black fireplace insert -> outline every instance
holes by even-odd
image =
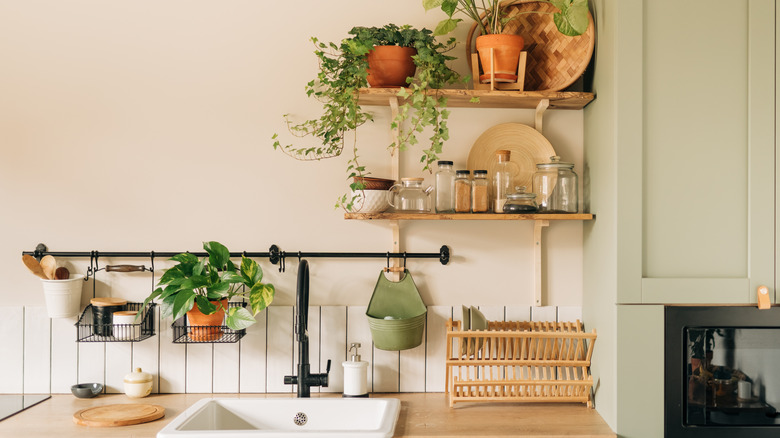
[[[710,438],[759,438],[780,436],[780,358],[780,307],[763,310],[750,306],[666,306],[665,311],[665,436],[671,438],[705,437]]]

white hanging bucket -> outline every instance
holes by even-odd
[[[77,316],[79,314],[81,298],[82,286],[84,282],[82,274],[76,274],[65,280],[42,280],[48,316],[51,318],[65,318]]]

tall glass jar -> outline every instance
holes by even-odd
[[[474,178],[472,182],[471,201],[471,210],[475,213],[482,213],[488,211],[489,203],[487,170],[474,170]]]
[[[435,177],[435,211],[438,213],[451,213],[455,211],[455,173],[453,169],[453,161],[438,161],[438,168]]]
[[[455,189],[455,211],[459,213],[466,213],[471,211],[471,191],[470,170],[456,170]]]
[[[538,163],[536,172],[533,177],[533,192],[538,195],[537,201],[539,208],[539,212],[550,213],[578,213],[578,176],[573,172],[574,163],[561,162],[559,156],[553,156],[550,163]]]
[[[507,150],[497,150],[496,155],[497,165],[496,163],[492,179],[492,188],[493,212],[498,213],[504,213],[503,207],[506,202],[508,194],[512,192],[513,180],[509,165],[511,151]]]

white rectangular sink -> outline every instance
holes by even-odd
[[[175,418],[157,434],[157,438],[213,437],[218,438],[291,438],[295,437],[324,438],[350,437],[387,438],[392,437],[400,410],[400,400],[391,398],[374,399],[370,398],[266,398],[246,399],[224,398],[220,399],[206,398],[195,403]]]

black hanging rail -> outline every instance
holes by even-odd
[[[442,265],[448,264],[450,257],[450,248],[444,244],[437,253],[395,252],[314,252],[292,251],[281,251],[277,245],[272,245],[267,252],[231,252],[230,257],[241,257],[268,258],[273,265],[280,264],[280,271],[284,270],[286,257],[305,258],[379,258],[388,259],[392,258],[399,259],[438,259]],[[92,259],[100,257],[135,258],[170,258],[182,252],[158,252],[154,251],[144,252],[87,251],[81,252],[52,252],[42,243],[37,245],[35,251],[23,251],[22,255],[31,255],[39,260],[46,255],[57,257],[88,257]],[[194,256],[203,257],[208,254],[204,252],[191,252]]]

